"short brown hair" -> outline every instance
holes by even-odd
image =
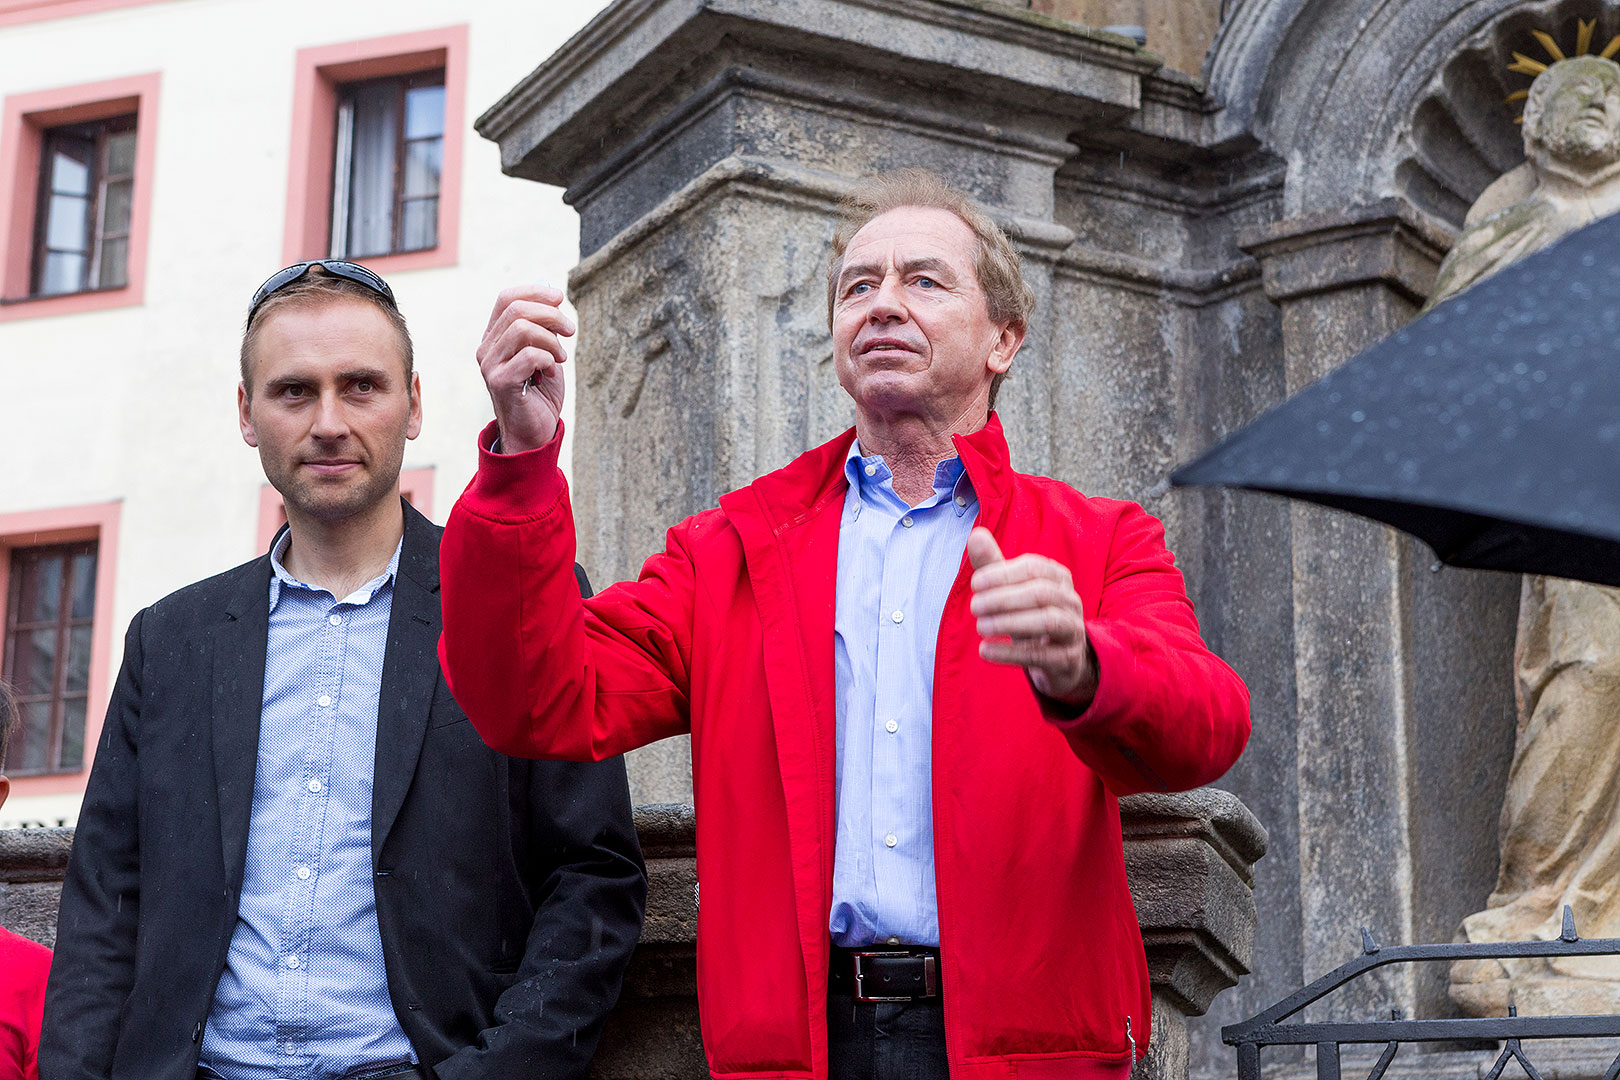
[[[1026,330],[1037,305],[1035,295],[1023,276],[1020,256],[1003,231],[979,204],[929,170],[910,168],[878,174],[861,181],[838,205],[838,226],[834,236],[827,278],[827,302],[829,329],[832,324],[837,285],[845,251],[857,232],[880,215],[906,206],[947,210],[963,221],[975,235],[977,246],[975,263],[979,284],[985,295],[990,320]],[[1007,374],[996,374],[990,386],[989,405],[993,410],[999,388]]]
[[[15,696],[10,686],[5,681],[0,681],[0,775],[4,772],[6,756],[12,733],[19,720],[19,710]]]
[[[279,309],[312,306],[338,298],[356,298],[371,304],[383,312],[398,333],[402,348],[407,384],[414,369],[414,352],[411,337],[404,317],[397,307],[374,289],[362,283],[328,272],[320,266],[313,266],[303,275],[267,296],[251,314],[251,321],[245,325],[241,344],[239,360],[242,383],[251,397],[251,354],[268,316]]]

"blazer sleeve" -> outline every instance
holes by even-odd
[[[481,436],[479,471],[453,509],[443,535],[440,552],[443,629],[438,652],[451,691],[489,746],[515,756],[581,761],[602,760],[689,729],[689,670],[695,577],[684,524],[670,530],[667,550],[647,561],[637,582],[617,584],[583,601],[574,578],[575,532],[567,485],[556,463],[562,432],[548,445],[522,454],[496,455],[486,449],[495,436],[493,423]]]
[[[124,660],[113,692],[80,813],[62,892],[55,949],[47,990],[39,1061],[42,1080],[104,1080],[111,1075],[122,1010],[134,984],[136,939],[141,899],[138,816],[139,742],[143,664],[142,613],[135,617],[126,636]]]
[[[1065,734],[1075,753],[1100,775],[1114,794],[1184,790],[1213,782],[1226,772],[1241,754],[1250,733],[1249,693],[1239,676],[1204,644],[1184,582],[1165,543],[1162,524],[1135,504],[1122,504],[1106,561],[1098,607],[1085,628],[1098,662],[1098,688],[1090,705],[1077,716],[1056,702],[1044,701],[1047,714]]]
[[[584,1080],[605,1019],[618,1000],[623,974],[639,937],[646,899],[646,878],[633,821],[622,758],[599,763],[523,762],[517,767],[528,775],[529,815],[513,827],[527,827],[528,887],[537,907],[516,982],[501,995],[495,1006],[495,1026],[482,1032],[478,1041],[435,1066],[439,1080],[484,1080],[529,1075]]]

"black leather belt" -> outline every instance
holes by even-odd
[[[829,993],[846,995],[863,1002],[906,1002],[941,997],[939,949],[916,946],[873,946],[868,948],[850,949],[834,946],[829,953]]]

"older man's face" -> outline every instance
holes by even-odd
[[[971,410],[983,411],[991,379],[1009,365],[1023,334],[991,321],[975,264],[977,241],[969,226],[949,210],[904,206],[877,217],[858,232],[848,246],[835,287],[833,314],[834,361],[841,386],[852,396],[863,419],[892,420],[902,416],[916,416],[948,426]]]
[[[1620,70],[1611,62],[1591,57],[1583,57],[1555,65],[1544,77],[1555,80],[1537,126],[1539,138],[1554,157],[1577,166],[1590,168],[1607,166],[1620,159]]]

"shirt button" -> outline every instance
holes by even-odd
[[[884,842],[887,847],[892,848],[896,846],[898,842],[897,837],[893,834],[889,834],[884,837]]]
[[[869,464],[865,466],[865,473],[869,476],[875,476],[878,468],[876,464]]]
[[[323,787],[322,782],[318,779],[311,778],[307,783],[307,788],[310,793],[319,793]]]
[[[900,521],[901,525],[906,528],[911,528],[914,523],[913,519],[910,515],[906,515]]]
[[[894,623],[899,624],[903,622],[904,617],[903,612],[899,610],[896,610],[891,614],[891,618]]]
[[[342,621],[342,617],[334,612],[333,614],[329,614],[328,621],[331,625],[336,626],[340,625]]]
[[[294,1043],[289,1041],[283,1045],[283,1052],[288,1055],[292,1055],[296,1053],[296,1047]]]
[[[295,955],[286,957],[285,962],[285,966],[289,969],[295,969],[299,968],[300,964],[299,958]]]
[[[305,866],[299,866],[296,871],[296,876],[301,880],[307,881],[311,876],[311,871],[309,867]]]
[[[317,699],[317,705],[323,708],[332,706],[332,698],[328,695],[322,694]]]
[[[893,734],[897,732],[899,726],[897,721],[891,719],[886,723],[885,728],[888,733]]]
[[[967,499],[963,496],[957,496],[954,501],[958,507],[965,507],[967,504]]]
[[[900,940],[897,936],[892,936],[887,939],[887,944],[892,945],[900,945]]]

